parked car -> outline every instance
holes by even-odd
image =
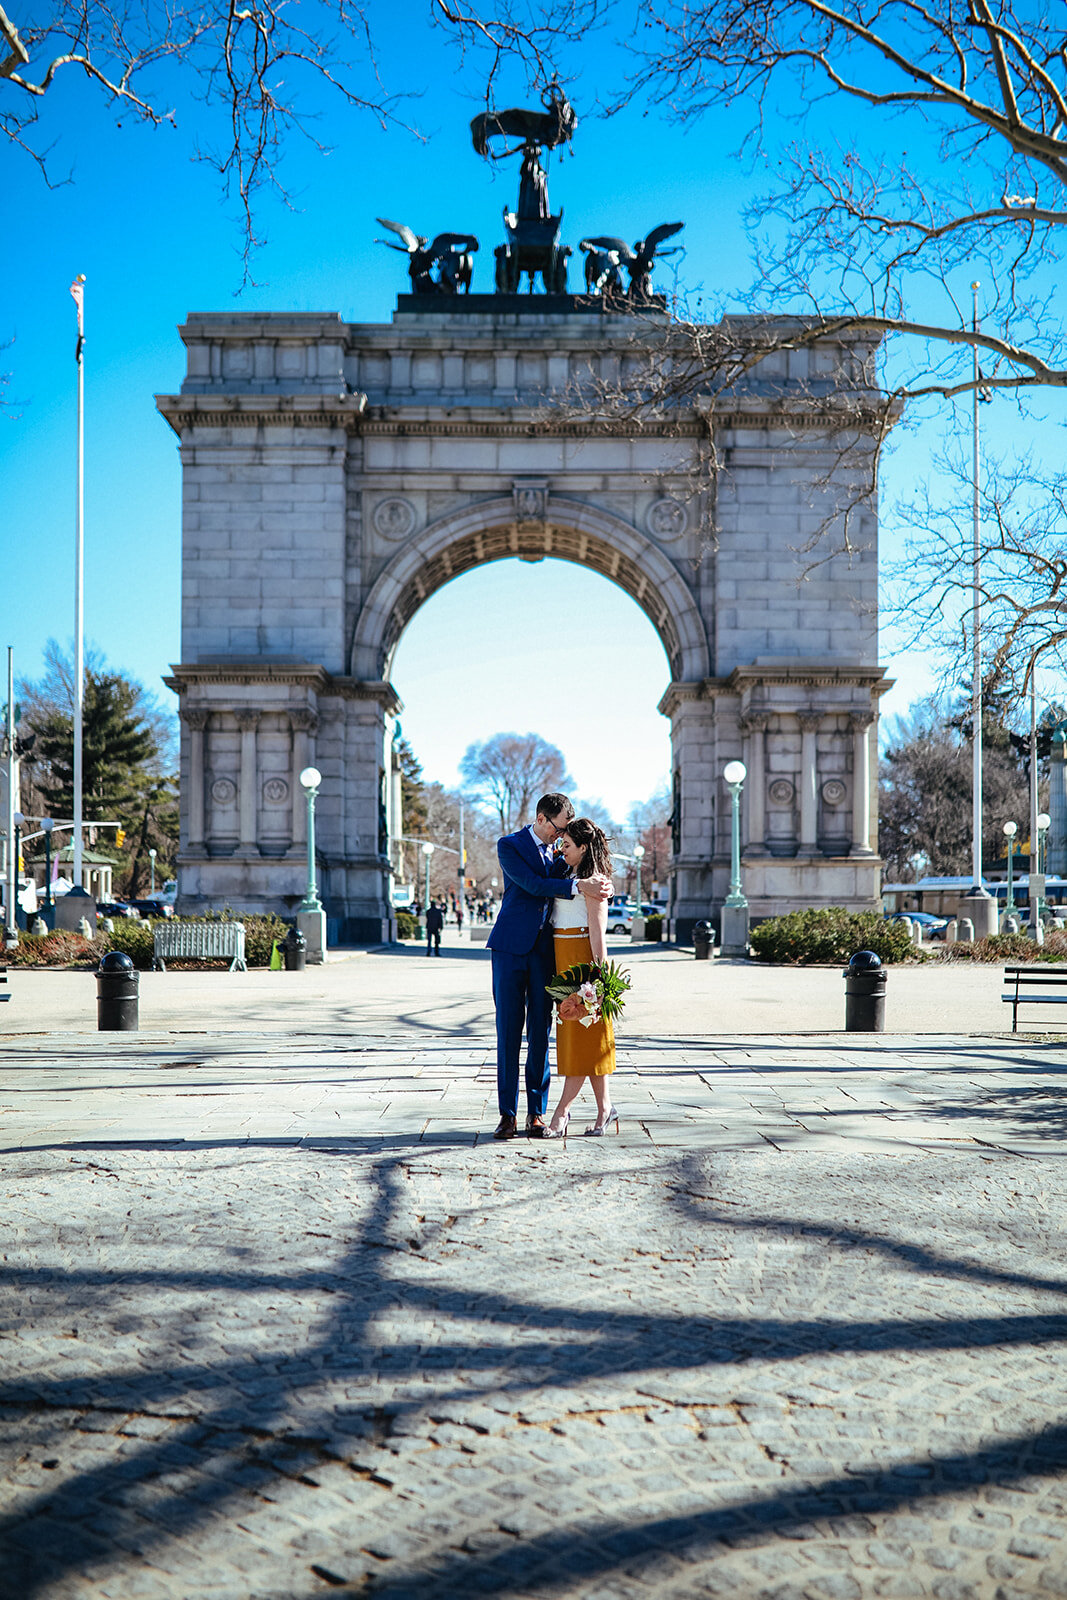
[[[159,898],[145,898],[134,900],[130,903],[140,916],[146,918],[157,917],[170,917],[174,915],[174,907],[169,902]]]
[[[891,914],[885,919],[890,922],[896,922],[907,920],[913,923],[918,923],[922,928],[924,938],[944,940],[950,919],[936,916],[930,913],[918,911],[909,912],[905,911]]]
[[[124,901],[114,901],[110,902],[98,902],[96,909],[98,915],[111,918],[122,917],[128,917],[132,914],[130,905]]]
[[[611,933],[628,934],[632,932],[632,919],[635,908],[634,903],[627,905],[609,905],[607,931]],[[664,910],[662,906],[650,903],[642,903],[641,912],[643,916],[662,915]]]

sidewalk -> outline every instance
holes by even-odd
[[[455,1036],[492,1030],[490,958],[483,945],[471,945],[448,928],[443,956],[427,958],[421,945],[402,945],[361,952],[332,952],[328,965],[299,974],[255,969],[245,974],[225,971],[146,973],[140,975],[140,1012],[142,1029],[265,1031],[328,1027],[344,1036],[356,1030],[406,1026]],[[653,944],[635,946],[623,939],[609,939],[609,954],[631,969],[634,983],[623,1032],[659,1035],[836,1032],[844,1029],[844,985],[841,968],[781,968],[745,961],[696,962],[691,952]],[[890,1033],[995,1033],[1010,1030],[1010,1009],[1001,1004],[1003,970],[997,966],[932,964],[888,969],[887,1028]],[[9,969],[10,1003],[0,1006],[0,1033],[96,1033],[95,979],[92,974]],[[1027,1022],[1054,1030],[1059,1012],[1049,1007],[1025,1014]]]
[[[842,1003],[840,975],[712,966],[654,950],[633,955],[640,986],[618,1047],[619,1137],[495,1143],[495,1062],[481,955],[364,954],[309,974],[150,975],[137,1036],[47,1030],[46,996],[83,1008],[92,976],[14,973],[12,1012],[39,1029],[0,1037],[0,1137],[5,1222],[0,1264],[0,1600],[310,1600],[334,1594],[405,1600],[1010,1600],[1067,1593],[1067,1161],[1067,1070],[1061,1041],[968,1031],[983,1006],[1001,1023],[997,969],[889,974],[891,990],[918,1015],[959,975],[975,1016],[955,1031],[878,1036],[709,1029],[708,1013],[764,1018]]]

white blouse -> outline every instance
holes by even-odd
[[[588,927],[589,921],[586,899],[579,891],[570,899],[557,897],[553,902],[551,921],[553,928],[569,930]]]

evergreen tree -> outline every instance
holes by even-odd
[[[99,673],[90,669],[86,673],[83,711],[82,776],[83,808],[85,820],[114,818],[128,806],[140,788],[138,779],[159,754],[154,734],[137,709],[138,688],[118,673]],[[73,809],[73,715],[56,705],[34,726],[37,737],[35,752],[39,765],[36,783],[53,815],[69,817]]]
[[[422,769],[407,740],[402,737],[394,743],[394,751],[401,773],[401,789],[404,834],[415,837],[425,837],[427,822],[426,786],[422,776]]]

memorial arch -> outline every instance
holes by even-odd
[[[670,917],[679,938],[723,903],[729,878],[729,821],[721,767],[738,756],[749,766],[743,834],[745,887],[754,917],[809,904],[878,905],[874,743],[878,696],[886,685],[876,657],[876,509],[862,494],[873,438],[855,437],[861,408],[840,402],[869,392],[870,344],[838,335],[766,361],[724,402],[699,397],[668,422],[577,422],[556,404],[582,372],[624,379],[643,338],[662,339],[668,319],[566,295],[404,295],[390,324],[347,323],[334,314],[199,314],[181,329],[189,364],[181,392],[157,400],[180,440],[183,467],[182,658],[167,681],[180,695],[182,741],[179,906],[291,910],[304,893],[306,833],[297,773],[312,761],[324,775],[318,810],[320,887],[335,937],[375,941],[390,929],[389,842],[402,827],[392,808],[391,735],[401,704],[388,675],[403,628],[430,595],[459,574],[504,557],[564,559],[597,570],[628,592],[654,623],[670,664],[670,680],[650,689],[671,726],[675,798]],[[853,548],[807,571],[803,545],[846,504],[853,516]],[[709,429],[718,470],[705,471]]]

